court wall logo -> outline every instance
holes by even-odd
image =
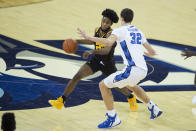
[[[67,54],[63,54],[53,51],[51,51],[46,48],[40,48],[36,47],[29,43],[28,44],[21,41],[10,38],[6,36],[0,35],[0,68],[1,66],[0,75],[0,107],[2,107],[0,110],[6,110],[29,109],[45,107],[49,106],[48,101],[50,99],[54,99],[62,94],[65,87],[68,82],[78,70],[86,61],[80,57],[85,50],[89,50],[89,48],[80,45],[78,50],[74,55]],[[194,73],[192,69],[185,67],[178,66],[174,63],[163,60],[146,57],[148,68],[149,69],[148,76],[140,83],[146,91],[183,91],[194,90],[194,85],[188,80],[180,83],[173,83],[170,77],[174,77],[176,73],[185,73],[188,77],[192,77]],[[100,73],[96,73],[96,74],[86,79],[80,81],[76,87],[73,93],[69,97],[65,106],[67,107],[79,105],[87,102],[91,99],[102,100],[101,95],[98,86],[98,82],[104,78]],[[150,43],[163,50],[169,49],[172,52],[180,51],[187,47],[192,50],[196,50],[196,47],[185,46],[177,44],[154,40],[150,40],[149,39]],[[36,41],[46,45],[61,49],[63,40],[36,40]],[[115,101],[126,102],[126,97],[114,90],[113,90]],[[122,68],[122,58],[118,54],[118,48],[115,57],[116,62],[118,69]]]

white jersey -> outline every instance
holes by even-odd
[[[131,25],[124,25],[123,27],[117,28],[113,30],[112,34],[116,35],[118,38],[116,42],[117,42],[117,44],[121,46],[120,52],[123,59],[124,64],[128,66],[136,66],[141,68],[145,70],[147,70],[147,67],[146,62],[143,55],[144,53],[142,48],[142,44],[146,42],[147,41],[144,35],[140,30],[135,27]]]

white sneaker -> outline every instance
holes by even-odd
[[[151,113],[151,115],[150,119],[152,120],[160,116],[163,112],[159,109],[157,105],[153,105],[151,109],[148,107],[148,109]]]
[[[195,95],[192,100],[192,104],[196,104],[196,95]]]

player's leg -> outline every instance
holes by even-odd
[[[114,89],[120,92],[128,98],[129,97],[133,97],[133,96],[129,90],[129,89],[125,87],[126,88],[119,88],[117,87]]]
[[[115,89],[120,92],[127,97],[127,99],[129,103],[129,107],[131,111],[137,111],[138,109],[138,104],[136,100],[136,96],[129,91],[126,87],[124,88],[120,88],[116,87]],[[105,65],[100,64],[100,69],[102,72],[106,77],[113,73],[117,71],[117,69],[115,65],[115,61],[111,60],[112,61],[108,61],[103,63]]]
[[[107,87],[109,86],[106,86],[103,80],[99,83],[99,85],[100,91],[105,105],[107,110],[108,110],[106,114],[107,118],[107,120],[102,123],[98,125],[98,128],[110,128],[118,125],[122,122],[121,121],[118,116],[115,110],[114,109],[114,101],[112,93],[110,88]]]
[[[140,98],[146,105],[147,103],[148,108],[151,113],[151,117],[149,118],[154,119],[158,117],[162,114],[162,112],[158,107],[157,105],[152,102],[145,92],[140,86],[136,85],[132,87],[131,86],[127,86],[127,88],[128,88],[134,92],[138,98]]]
[[[127,67],[126,69],[122,71],[118,71],[110,75],[101,82],[100,83],[99,85],[103,100],[105,105],[107,109],[108,110],[106,115],[108,116],[107,120],[102,123],[98,125],[98,128],[109,128],[117,125],[121,123],[121,121],[118,116],[115,110],[114,111],[114,106],[113,104],[114,102],[112,94],[110,89],[107,88],[111,88],[116,87],[122,88],[129,84],[129,80],[128,76],[130,75],[130,71],[131,67]],[[126,76],[127,76],[128,77],[123,77]],[[126,75],[125,74],[126,72]]]
[[[129,86],[127,86],[127,88],[133,91],[137,97],[143,101],[143,102],[147,104],[150,100],[149,98],[143,89],[137,85],[133,87]]]
[[[129,104],[129,109],[132,111],[137,111],[138,109],[138,104],[136,98],[136,96],[132,93],[131,93],[129,89],[125,87],[124,88],[120,88],[116,87],[115,89],[123,94],[127,97],[127,100]]]
[[[144,70],[138,67],[134,66],[132,67],[128,67],[130,71],[129,72],[130,72],[128,78],[124,80],[124,83],[127,83],[129,85],[128,88],[133,91],[135,95],[143,101],[143,102],[147,104],[148,108],[151,113],[151,117],[149,118],[153,119],[156,118],[162,114],[162,112],[158,107],[158,106],[153,103],[149,98],[143,89],[137,85],[140,81],[146,77],[147,71]],[[123,79],[118,77],[122,77],[125,75],[121,75],[121,74],[116,77],[117,78],[121,80],[121,79]],[[125,72],[127,73],[129,71]]]
[[[103,81],[102,80],[99,84],[99,86],[103,100],[106,106],[107,110],[113,110],[114,106],[113,105],[113,100],[114,102],[113,97],[110,87],[109,89],[106,85],[105,85]]]
[[[68,83],[64,91],[64,94],[62,94],[66,96],[64,97],[68,97],[70,94],[74,89],[78,82],[82,79],[88,76],[93,74],[93,72],[91,68],[88,64],[84,64],[74,76]]]
[[[196,104],[196,95],[195,95],[192,100],[192,103],[195,104]],[[194,83],[196,89],[196,72],[195,74]]]
[[[68,96],[74,89],[76,85],[81,79],[93,74],[93,72],[91,68],[88,64],[84,64],[79,70],[76,74],[68,83],[64,91],[63,95],[56,100],[49,100],[49,103],[54,107],[60,110],[64,105]]]

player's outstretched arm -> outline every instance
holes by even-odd
[[[148,42],[146,42],[142,45],[145,47],[148,52],[144,52],[145,55],[151,57],[155,55],[156,55],[156,53],[154,49],[152,47]]]
[[[76,39],[77,43],[82,44],[90,45],[94,44],[94,42],[89,40],[83,39]],[[97,31],[98,27],[96,27],[95,29],[95,33]]]
[[[83,39],[76,39],[76,40],[78,44],[82,44],[91,45],[95,43],[89,40]]]
[[[117,36],[113,35],[111,35],[107,38],[100,38],[89,36],[83,31],[82,30],[78,28],[77,31],[78,29],[78,34],[79,34],[84,38],[88,40],[94,41],[95,42],[100,43],[106,46],[112,46],[115,42],[117,40]]]

